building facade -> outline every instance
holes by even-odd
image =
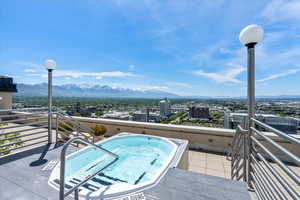
[[[150,112],[146,113],[140,112],[135,112],[134,114],[133,112],[132,119],[133,121],[146,122],[155,122],[159,121],[160,117],[159,114],[153,113],[148,113]]]
[[[271,114],[256,114],[256,119],[266,124],[283,132],[289,134],[297,134],[298,125],[298,121],[294,118],[288,117],[283,117]],[[242,127],[247,128],[248,124],[248,114],[246,113],[225,113],[224,118],[224,128],[232,129],[236,128],[239,123]],[[265,131],[263,128],[259,127],[256,128],[261,131]]]
[[[171,105],[170,101],[166,98],[160,101],[160,117],[165,118],[163,117],[168,117],[171,113]]]
[[[11,109],[12,107],[12,93],[17,92],[17,88],[16,84],[13,83],[13,79],[9,77],[5,76],[0,76],[0,109]]]
[[[189,107],[189,119],[192,120],[209,120],[210,116],[209,112],[209,108],[207,107],[196,105],[194,105]]]

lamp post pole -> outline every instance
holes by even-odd
[[[244,142],[244,158],[248,159],[244,161],[244,181],[247,181],[248,186],[251,190],[252,187],[251,182],[252,178],[251,173],[252,172],[251,159],[250,155],[251,155],[253,150],[251,136],[254,134],[251,128],[255,125],[252,119],[255,118],[255,45],[262,40],[264,31],[261,26],[255,25],[250,25],[244,28],[240,33],[239,38],[241,43],[247,47],[247,82],[248,90],[247,94],[248,98],[248,127],[247,141]]]
[[[248,90],[248,138],[247,142],[248,150],[247,155],[248,153],[248,160],[247,169],[248,167],[247,174],[247,180],[248,186],[252,187],[251,186],[251,176],[250,174],[252,170],[250,159],[250,156],[252,152],[252,143],[250,137],[252,136],[252,132],[251,127],[254,127],[254,123],[251,118],[255,118],[255,47],[256,43],[250,43],[246,45],[247,47],[247,52],[248,56],[247,61],[247,70]]]
[[[249,43],[251,44],[247,44],[248,60],[247,64],[248,66],[248,73],[247,77],[248,81],[248,119],[248,127],[251,132],[250,126],[251,127],[255,126],[254,125],[251,119],[255,117],[255,44],[257,43]]]
[[[48,142],[49,144],[52,143],[52,73],[53,69],[48,69]]]
[[[54,60],[46,60],[44,63],[44,65],[48,72],[48,144],[51,144],[52,142],[52,73],[56,66],[56,64]]]

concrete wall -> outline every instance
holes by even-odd
[[[12,93],[10,92],[0,92],[0,109],[11,109],[12,107]]]
[[[85,125],[90,126],[97,124],[101,124],[106,126],[108,130],[106,135],[109,136],[122,132],[129,132],[136,133],[153,135],[166,137],[173,138],[185,139],[189,141],[190,145],[190,149],[195,149],[204,150],[222,153],[228,153],[231,149],[231,145],[235,131],[231,129],[215,128],[193,126],[171,125],[167,124],[151,123],[128,121],[105,119],[100,119],[81,117],[73,117],[78,120]],[[272,133],[264,133],[270,137],[279,144],[300,157],[300,149]],[[279,151],[274,149],[273,146],[262,140],[260,140],[269,150],[286,161],[291,161]],[[297,135],[296,138],[300,139],[300,135]]]
[[[235,134],[235,130],[230,129],[190,126],[174,125],[154,123],[150,123],[129,121],[95,118],[79,117],[72,116],[83,124],[87,126],[93,126],[97,124],[101,124],[107,127],[107,131],[106,136],[111,136],[123,132],[127,132],[160,136],[164,137],[184,139],[188,140],[190,145],[189,149],[196,149],[209,151],[223,153],[227,153],[231,151],[231,145],[233,138]],[[284,140],[273,133],[265,132],[265,134],[271,138],[279,144],[291,152],[300,157],[300,148]],[[283,160],[290,161],[287,156],[283,155],[280,151],[276,150],[273,146],[266,142],[261,139],[259,139],[270,151],[278,156]],[[293,137],[295,137],[300,140],[300,134]],[[27,116],[26,118],[34,117],[32,116]],[[55,123],[55,117],[54,120]]]
[[[105,119],[99,119],[92,118],[71,116],[75,119],[79,121],[86,126],[90,127],[99,124],[106,126],[107,130],[106,136],[111,136],[123,132],[127,132],[160,136],[164,137],[184,139],[189,140],[190,148],[195,149],[201,149],[219,152],[223,153],[228,151],[230,147],[235,130],[216,128],[189,126],[173,125],[154,123],[150,123],[130,121],[119,120]],[[33,114],[29,116],[23,116],[17,117],[20,119],[26,118],[30,118],[39,117]],[[54,115],[53,124],[53,128],[55,128],[55,117]],[[29,121],[26,121],[26,123],[37,121],[41,121],[39,120],[33,120]],[[20,114],[24,112],[14,112]],[[47,119],[41,120],[44,121]]]
[[[204,149],[214,151],[222,152],[226,152],[230,146],[235,130],[216,128],[200,127],[192,126],[170,125],[166,124],[150,123],[127,121],[104,119],[98,119],[82,117],[73,117],[89,127],[96,124],[101,124],[106,126],[108,130],[106,135],[109,136],[122,132],[128,132],[153,135],[167,137],[172,138],[187,139],[190,143],[190,148],[197,149]]]

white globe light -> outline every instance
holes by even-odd
[[[45,68],[48,70],[54,70],[56,67],[56,62],[53,60],[49,59],[45,61],[44,64]]]
[[[263,37],[264,32],[262,27],[258,25],[254,24],[253,25],[249,25],[242,30],[239,35],[239,39],[242,44],[245,45],[246,45],[250,43],[257,43],[261,41]]]

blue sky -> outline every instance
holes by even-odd
[[[28,0],[24,1],[14,0],[0,0],[0,58],[1,74],[12,76],[17,83],[40,83],[46,81],[46,72],[42,65],[44,60],[50,58],[57,62],[57,68],[54,75],[54,84],[85,84],[92,85],[96,84],[143,90],[156,89],[172,92],[181,95],[214,96],[239,96],[246,95],[246,49],[240,44],[238,37],[240,30],[248,24],[257,24],[262,25],[265,31],[264,40],[257,46],[256,91],[257,95],[300,94],[299,82],[300,78],[300,1],[268,0],[105,0]]]

